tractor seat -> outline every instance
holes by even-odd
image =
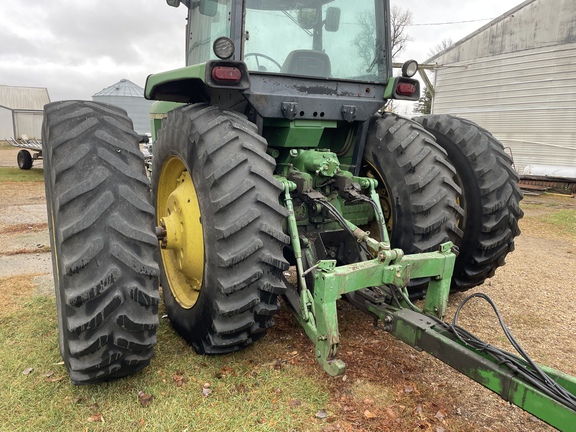
[[[329,57],[325,52],[313,50],[306,50],[303,49],[291,51],[285,60],[281,70],[282,73],[319,77],[329,77],[331,74],[331,65]]]

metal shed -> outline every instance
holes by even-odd
[[[115,105],[126,110],[133,122],[135,131],[140,134],[151,133],[150,108],[153,101],[149,101],[144,98],[144,89],[126,79],[122,79],[117,83],[102,90],[92,96],[93,101],[103,102]]]
[[[572,0],[527,0],[427,61],[438,64],[435,83],[436,94],[433,105],[433,112],[439,114],[453,114],[476,122],[493,133],[512,152],[517,170],[521,173],[536,165],[572,169],[576,170],[576,2]]]
[[[8,86],[0,85],[0,139],[16,138],[17,139],[26,136],[31,139],[40,139],[42,126],[43,112],[43,106],[51,101],[46,88],[26,87]]]

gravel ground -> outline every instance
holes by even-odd
[[[369,321],[346,304],[341,309],[350,316],[341,320],[342,344],[342,358],[350,365],[347,382],[329,381],[333,396],[332,414],[340,421],[325,430],[356,430],[406,430],[407,427],[440,432],[450,430],[537,431],[552,430],[531,416],[509,405],[471,381],[454,372],[431,357],[419,354],[382,333],[371,330]],[[576,376],[576,310],[568,300],[575,287],[576,230],[571,233],[543,221],[542,217],[562,209],[576,212],[576,199],[556,196],[529,196],[521,203],[526,213],[520,224],[523,233],[516,241],[516,250],[508,256],[507,265],[481,287],[452,296],[449,302],[449,319],[462,299],[474,292],[484,292],[494,300],[513,334],[535,360]],[[38,292],[52,294],[50,254],[45,249],[49,243],[47,231],[43,183],[0,183],[0,278],[18,274],[30,274],[38,284]],[[509,350],[492,312],[482,302],[474,301],[466,306],[461,315],[461,325],[488,341]],[[399,403],[397,397],[392,408],[378,410],[373,403],[395,386],[409,400]],[[424,419],[421,423],[410,422],[408,427],[391,415],[400,406],[405,410],[412,403],[416,414]],[[294,321],[283,312],[279,318],[279,329],[272,332],[267,340],[287,339],[283,330],[294,332]],[[17,149],[0,147],[0,166],[16,166]],[[302,344],[301,352],[309,351],[310,344],[304,337],[296,336],[292,344]],[[413,391],[420,391],[427,401],[418,406]],[[426,410],[438,414],[426,417]],[[309,367],[316,367],[312,356]],[[364,410],[366,403],[371,411]]]

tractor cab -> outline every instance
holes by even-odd
[[[387,12],[382,1],[360,0],[353,2],[345,0],[310,0],[306,1],[278,0],[271,1],[251,0],[236,2],[229,0],[203,0],[184,3],[189,7],[188,24],[187,65],[193,65],[219,58],[245,61],[250,73],[260,73],[305,76],[318,78],[386,82],[389,76],[389,63],[386,32]],[[231,39],[229,44],[221,41],[222,36]]]
[[[338,127],[340,137],[349,134],[360,141],[372,116],[391,99],[417,100],[420,92],[419,81],[410,78],[417,72],[417,63],[412,61],[412,73],[392,78],[392,68],[389,29],[389,1],[385,0],[245,0],[241,1],[223,0],[166,0],[172,6],[185,5],[188,9],[186,55],[186,67],[149,76],[146,85],[146,98],[167,102],[194,103],[202,102],[243,113],[258,126],[258,133],[265,137],[272,148],[291,146],[313,148],[319,147],[323,132]],[[345,163],[359,167],[351,152],[345,156]],[[342,147],[344,142],[333,137],[326,138],[337,146]]]

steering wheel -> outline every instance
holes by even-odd
[[[251,57],[255,57],[256,64],[258,71],[266,72],[267,70],[265,66],[261,65],[260,64],[259,60],[258,60],[260,57],[268,60],[274,64],[278,69],[280,71],[282,67],[276,60],[267,55],[260,53],[252,52],[254,53],[248,53],[244,55],[244,59],[246,60],[246,58]]]

